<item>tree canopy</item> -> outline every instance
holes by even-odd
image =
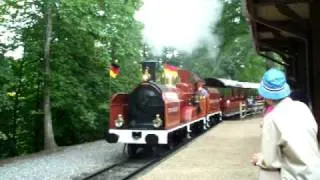
[[[141,5],[140,1],[133,0],[125,1],[112,0],[104,1],[84,0],[72,1],[62,0],[58,1],[52,0],[52,33],[50,37],[50,54],[51,76],[50,80],[51,100],[51,107],[55,137],[58,145],[68,145],[87,141],[102,137],[106,124],[110,94],[109,89],[109,80],[111,85],[111,92],[128,91],[134,87],[139,81],[140,65],[130,65],[134,61],[141,61],[140,51],[142,44],[141,30],[143,26],[134,19],[134,14],[137,8]],[[0,109],[0,133],[0,156],[10,156],[37,151],[43,149],[43,100],[44,74],[42,70],[44,65],[44,50],[46,23],[45,15],[47,11],[45,4],[49,1],[21,1],[5,0],[0,7],[2,26],[15,33],[15,38],[0,45],[2,54],[0,61],[1,65],[0,84],[1,98]],[[121,74],[131,74],[131,76],[120,76],[116,79],[110,79],[108,75],[109,64],[116,61],[121,65]],[[5,51],[16,48],[18,44],[24,46],[23,59],[15,60],[4,56]]]

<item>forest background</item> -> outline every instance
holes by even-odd
[[[141,67],[139,63],[145,59],[160,59],[171,64],[190,70],[202,77],[220,77],[243,81],[257,82],[266,68],[265,60],[255,54],[247,22],[242,14],[241,0],[223,1],[223,9],[222,16],[217,25],[211,32],[220,36],[220,43],[214,46],[219,49],[219,53],[214,57],[210,54],[210,47],[206,45],[199,46],[190,53],[181,52],[177,53],[173,47],[165,47],[160,55],[154,55],[148,45],[144,43],[142,34],[143,24],[134,19],[134,15],[143,3],[139,0],[78,0],[74,1],[66,0],[3,0],[0,4],[0,25],[15,34],[10,39],[10,43],[0,43],[0,159],[40,151],[44,149],[53,149],[58,146],[64,146],[82,143],[102,138],[107,125],[109,110],[109,97],[116,92],[130,92],[141,80]],[[115,79],[109,79],[108,68],[111,62],[117,62],[121,68],[121,74]],[[6,55],[11,50],[23,47],[23,57],[11,57]],[[109,90],[109,82],[111,86],[111,94]]]

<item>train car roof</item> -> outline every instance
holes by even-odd
[[[259,83],[245,82],[240,82],[243,84],[243,88],[254,89],[258,89],[260,85]]]
[[[228,79],[220,78],[205,78],[205,82],[206,86],[219,87],[225,88],[228,87],[240,88],[253,89],[257,89],[259,87],[259,83],[246,82],[242,82]]]

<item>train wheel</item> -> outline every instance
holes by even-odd
[[[168,150],[172,150],[174,148],[175,144],[172,136],[168,141],[168,145],[167,143],[166,147]]]
[[[217,118],[213,116],[209,118],[210,120],[210,125],[211,127],[215,126],[218,122]]]
[[[151,146],[152,151],[152,155],[156,157],[160,156],[161,154],[160,155],[159,147],[157,146],[153,146],[152,148]]]
[[[127,148],[127,152],[130,158],[133,158],[137,156],[137,152],[138,146],[135,144],[128,144]]]
[[[194,124],[192,128],[192,131],[195,136],[200,133],[204,131],[203,126],[204,128],[204,126],[203,122],[198,122]]]

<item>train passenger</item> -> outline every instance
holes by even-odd
[[[203,86],[203,82],[200,82],[196,83],[197,88],[197,92],[200,96],[204,97],[208,97],[209,95],[209,93],[207,91]]]
[[[206,89],[204,89],[203,85],[204,83],[200,81],[199,81],[195,83],[195,89],[196,95],[195,97],[197,109],[197,113],[201,113],[202,111],[201,105],[199,104],[200,100],[204,98],[209,97],[209,94]]]
[[[249,106],[250,108],[254,106],[254,98],[251,96],[247,96],[249,97],[245,98],[248,108]]]
[[[260,168],[260,179],[270,180],[274,179],[291,180],[320,180],[320,156],[319,147],[317,139],[317,124],[311,111],[305,104],[298,101],[293,101],[289,96],[291,91],[289,86],[286,81],[284,73],[276,69],[269,69],[264,75],[261,81],[258,91],[260,95],[264,97],[267,103],[274,106],[274,108],[265,118],[262,133],[262,142],[261,153],[257,153],[253,155],[251,162]]]

